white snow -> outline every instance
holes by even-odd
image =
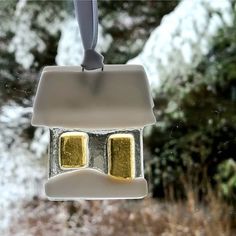
[[[75,18],[67,18],[61,25],[61,37],[59,42],[57,54],[56,59],[56,63],[59,65],[80,65],[82,61],[83,57],[83,51],[84,51],[82,43],[78,24]],[[112,39],[110,35],[104,35],[101,27],[99,24],[98,31],[98,40],[96,49],[100,52],[106,52],[109,47],[111,42],[112,42]]]
[[[160,26],[155,29],[148,40],[142,52],[135,58],[129,61],[129,63],[143,64],[147,71],[152,84],[157,86],[164,77],[176,73],[185,74],[200,61],[202,57],[209,51],[211,39],[216,33],[219,27],[232,24],[230,8],[230,0],[183,0],[176,8],[175,10],[163,18]],[[34,195],[44,198],[44,192],[43,183],[46,179],[47,165],[46,151],[48,143],[48,131],[41,128],[36,129],[33,140],[26,140],[22,135],[23,130],[29,126],[32,108],[28,107],[24,108],[14,103],[10,103],[3,106],[0,111],[0,210],[0,227],[1,235],[4,235],[4,231],[10,224],[12,215],[19,215],[20,208],[19,205],[23,200],[32,199]],[[34,60],[31,50],[35,48],[39,51],[43,51],[45,47],[44,42],[36,32],[31,29],[32,15],[29,10],[24,12],[25,0],[20,0],[16,12],[18,16],[12,25],[12,29],[15,33],[8,50],[15,53],[16,61],[24,66],[24,68],[29,68],[32,64]],[[75,19],[68,17],[62,22],[56,19],[49,25],[45,19],[51,14],[49,10],[45,15],[45,17],[41,16],[37,19],[43,28],[44,26],[48,33],[54,34],[59,31],[62,33],[58,48],[58,53],[56,59],[58,65],[77,65],[81,63],[83,52],[78,25]],[[97,49],[101,52],[106,52],[112,41],[111,36],[103,34],[101,27],[99,27],[99,38]],[[126,18],[125,24],[131,26],[130,18]],[[210,18],[207,16],[210,10],[212,13]],[[221,12],[221,18],[216,11]]]
[[[156,87],[156,86],[160,85],[162,78],[173,73],[179,73],[182,67],[191,68],[198,64],[201,59],[209,50],[212,37],[216,34],[217,30],[225,24],[228,25],[232,24],[232,19],[230,9],[230,0],[211,1],[209,0],[183,0],[176,8],[174,11],[164,17],[159,27],[156,28],[152,33],[150,37],[147,41],[143,50],[139,55],[128,62],[130,64],[142,64],[146,69],[151,84]],[[222,19],[219,17],[219,13],[222,15]]]
[[[13,31],[15,31],[15,34],[10,44],[9,45],[9,52],[14,52],[16,61],[17,62],[22,65],[25,69],[29,69],[29,68],[32,64],[34,60],[34,56],[33,55],[30,51],[31,49],[36,48],[40,51],[42,52],[45,48],[45,44],[44,43],[36,33],[36,32],[31,30],[31,25],[32,17],[30,13],[26,14],[22,14],[20,18],[19,16],[19,21],[12,25]]]
[[[23,199],[30,199],[34,196],[44,197],[43,188],[43,182],[46,178],[46,165],[44,165],[42,160],[46,153],[47,145],[48,141],[46,142],[48,136],[47,132],[38,129],[31,145],[22,136],[23,129],[28,127],[30,123],[30,115],[32,111],[31,107],[24,108],[11,102],[10,104],[5,105],[1,108],[0,125],[0,197],[0,222],[1,220],[0,229],[1,233],[8,227],[14,212],[15,215],[19,210],[19,205]],[[40,136],[36,134],[40,132]],[[37,146],[33,144],[37,142]]]
[[[44,40],[38,32],[32,28],[32,22],[41,27],[49,34],[54,35],[59,31],[60,26],[60,22],[59,18],[54,17],[54,19],[49,22],[48,20],[53,14],[53,9],[48,9],[41,14],[38,14],[36,18],[34,12],[36,9],[31,10],[27,8],[26,0],[22,0],[17,2],[15,13],[12,17],[12,21],[10,26],[10,30],[15,34],[11,41],[8,47],[8,51],[14,53],[15,55],[16,62],[23,66],[24,69],[29,69],[32,65],[34,61],[34,56],[32,53],[32,49],[42,53],[46,46]]]

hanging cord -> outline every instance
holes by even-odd
[[[103,59],[104,59],[102,55],[95,51],[96,43],[97,45],[98,29],[98,17],[97,0],[74,0],[74,4],[76,16],[79,24],[82,41],[84,49],[84,57],[81,65],[83,69],[89,70],[98,69],[100,68],[103,69]]]

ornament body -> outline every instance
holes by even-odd
[[[154,123],[153,104],[146,75],[142,66],[134,65],[105,65],[104,70],[88,71],[82,71],[82,67],[60,66],[45,67],[41,75],[34,103],[32,121],[33,126],[47,126],[50,130],[49,163],[49,178],[45,185],[46,196],[53,200],[100,199],[116,199],[141,198],[147,195],[147,183],[144,177],[143,164],[143,155],[142,132],[144,126]]]

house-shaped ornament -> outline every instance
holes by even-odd
[[[153,104],[146,75],[142,66],[136,65],[105,65],[104,70],[85,71],[79,66],[53,66],[45,67],[41,75],[34,103],[32,122],[33,126],[45,126],[50,128],[49,167],[49,178],[45,185],[46,195],[51,199],[59,200],[88,199],[106,199],[143,198],[147,193],[147,183],[144,178],[143,167],[142,133],[143,127],[156,121],[153,112]]]

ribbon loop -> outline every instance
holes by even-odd
[[[103,56],[97,52],[96,53],[95,48],[97,43],[98,31],[98,19],[97,0],[74,0],[74,3],[76,15],[79,25],[82,41],[84,49],[84,57],[81,65],[84,69],[89,70],[103,68]]]

